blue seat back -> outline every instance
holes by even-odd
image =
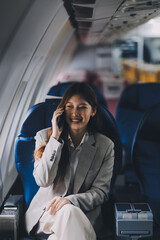
[[[121,137],[122,144],[124,149],[125,157],[125,163],[128,167],[132,165],[131,160],[131,148],[134,134],[141,118],[146,110],[150,107],[155,104],[160,103],[160,83],[137,83],[139,84],[134,84],[127,87],[123,92],[119,100],[116,111],[116,120],[117,124]]]
[[[71,86],[71,84],[75,83],[73,82],[63,82],[63,83],[56,85],[52,87],[48,90],[47,95],[56,96],[60,96],[62,97],[67,88]],[[107,107],[107,101],[101,92],[97,87],[92,84],[90,84],[88,83],[93,90],[96,95],[98,102],[101,105],[103,105]]]
[[[115,154],[115,159],[113,171],[113,174],[111,182],[110,194],[112,194],[113,185],[114,185],[116,178],[120,172],[121,171],[122,163],[122,145],[120,136],[115,119],[114,118],[107,108],[103,106],[99,106],[100,121],[100,125],[101,127],[100,132],[108,137],[112,140],[114,144]]]
[[[54,111],[58,105],[60,100],[55,99],[53,100],[51,99],[44,102],[37,104],[30,108],[24,121],[21,127],[20,132],[16,139],[15,144],[15,164],[19,175],[22,181],[24,189],[24,194],[26,205],[27,207],[31,201],[33,197],[36,193],[39,187],[37,185],[33,176],[34,154],[35,144],[35,140],[34,138],[37,132],[42,129],[49,127],[51,127],[51,119]]]
[[[153,212],[154,218],[156,223],[160,225],[160,104],[158,104],[153,106],[146,111],[140,122],[135,134],[132,147],[132,158],[136,174],[139,180],[142,193],[145,197],[149,203]]]

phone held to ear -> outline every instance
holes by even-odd
[[[62,115],[58,117],[58,127],[60,128],[64,125],[65,119],[65,114],[63,113]]]

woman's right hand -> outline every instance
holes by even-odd
[[[63,128],[63,127],[62,125],[59,129],[58,122],[58,117],[62,115],[64,112],[64,108],[58,108],[54,111],[53,116],[51,121],[52,123],[52,137],[53,137],[57,140],[58,140],[62,132]]]

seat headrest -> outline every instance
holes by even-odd
[[[51,127],[51,121],[53,113],[57,107],[60,101],[60,99],[53,98],[55,99],[46,99],[45,102],[44,102],[37,104],[30,108],[24,121],[21,128],[20,133],[25,136],[30,137],[35,136],[38,131],[45,128]]]
[[[67,88],[71,86],[74,82],[65,82],[61,83],[52,87],[48,90],[47,95],[54,96],[60,96],[62,97],[67,89]],[[107,102],[105,98],[101,92],[97,87],[92,84],[88,83],[93,90],[97,98],[97,100],[100,105],[103,105],[107,107]]]
[[[142,139],[142,138],[148,140],[160,142],[160,104],[155,104],[157,105],[154,105],[146,111],[139,125],[138,130],[138,137]]]
[[[132,109],[136,109],[140,111],[144,111],[145,110],[149,107],[155,104],[160,103],[160,93],[159,95],[160,89],[160,83],[136,83],[138,84],[133,84],[127,87],[126,88],[123,92],[119,101],[119,107],[129,108]]]

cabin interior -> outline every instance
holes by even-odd
[[[51,98],[47,92],[54,86],[60,86],[68,82],[81,81],[88,82],[101,92],[106,102],[106,106],[119,134],[122,154],[120,159],[121,166],[116,176],[109,202],[103,212],[106,219],[106,229],[102,229],[100,240],[140,239],[160,240],[160,234],[160,154],[159,123],[160,105],[160,1],[155,0],[46,0],[0,0],[0,27],[1,31],[0,44],[0,173],[0,211],[3,216],[4,207],[10,196],[22,196],[24,192],[24,186],[15,161],[17,157],[15,151],[17,138],[22,131],[22,127],[29,114],[30,109]],[[144,203],[149,203],[153,213],[153,234],[140,233],[117,236],[115,212],[115,203]],[[11,237],[10,233],[4,225],[0,229],[2,240],[30,240],[21,232]],[[15,207],[10,202],[8,207]],[[3,217],[0,221],[5,222]],[[23,197],[23,204],[26,204]]]

